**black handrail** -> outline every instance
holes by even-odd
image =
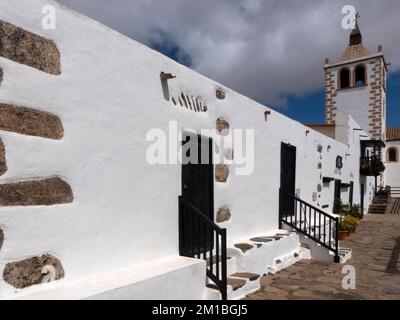
[[[291,194],[281,189],[280,188],[279,205],[280,227],[282,227],[282,222],[299,232],[331,251],[335,254],[335,262],[340,262],[339,251],[339,218],[326,213],[319,209]]]
[[[179,196],[179,238],[180,248],[179,246],[180,255],[193,258],[202,259],[207,262],[207,277],[214,282],[219,289],[221,293],[222,300],[227,300],[227,236],[226,229],[222,229],[212,221],[196,207],[182,196]]]

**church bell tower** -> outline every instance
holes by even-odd
[[[325,65],[325,111],[327,124],[335,124],[337,113],[349,113],[368,134],[375,140],[385,140],[386,126],[386,89],[387,67],[384,56],[382,46],[379,46],[376,53],[370,53],[367,48],[363,46],[363,38],[357,21],[355,27],[351,32],[348,47],[337,62],[332,63],[326,58]]]

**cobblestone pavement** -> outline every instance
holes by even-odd
[[[353,249],[352,258],[345,264],[330,264],[318,262],[311,260],[304,260],[275,275],[267,275],[261,279],[261,290],[248,296],[246,300],[348,300],[381,299],[400,300],[400,215],[368,215],[362,222],[355,233],[341,243],[341,247],[349,247]],[[346,275],[342,273],[342,268],[346,265],[353,265],[356,270],[356,290],[342,290],[342,279]]]

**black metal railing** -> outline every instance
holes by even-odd
[[[360,157],[360,165],[363,166],[368,166],[372,165],[373,160],[378,158],[376,157]]]
[[[280,226],[281,228],[283,223],[289,226],[295,230],[305,235],[309,238],[331,251],[335,254],[335,262],[340,262],[339,251],[339,218],[326,213],[291,194],[281,189],[280,190],[279,204]]]
[[[211,220],[191,203],[181,196],[179,199],[179,231],[180,255],[205,260],[207,263],[207,277],[214,282],[220,291],[223,300],[227,300],[227,242],[226,229],[222,229]]]

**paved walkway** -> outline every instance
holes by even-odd
[[[249,296],[245,299],[254,300],[304,300],[383,299],[400,300],[400,215],[368,215],[362,222],[356,233],[341,244],[342,247],[352,247],[354,256],[344,265],[336,264],[326,264],[310,260],[305,260],[275,275],[268,275],[261,279],[261,290]],[[340,272],[345,265],[352,265],[356,270],[356,290],[342,290],[342,280],[345,275]]]

